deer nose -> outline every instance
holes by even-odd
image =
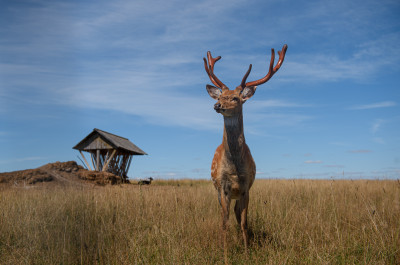
[[[221,104],[220,103],[216,103],[214,106],[215,111],[216,110],[220,110],[221,106]]]

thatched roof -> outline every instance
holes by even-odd
[[[75,146],[72,148],[81,151],[91,151],[101,149],[116,149],[123,150],[133,155],[148,155],[146,153],[126,138],[109,133],[99,129],[94,129],[91,133],[82,140]]]

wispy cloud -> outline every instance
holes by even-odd
[[[381,137],[375,137],[374,136],[373,141],[379,144],[385,144],[386,143],[384,139]]]
[[[322,167],[333,168],[344,168],[344,165],[325,165]]]
[[[385,120],[381,119],[375,119],[377,120],[373,120],[375,121],[373,122],[371,130],[373,134],[376,134],[381,127],[384,122],[385,124]]]
[[[317,82],[323,81],[327,82],[348,80],[352,80],[356,82],[362,83],[372,79],[380,72],[389,65],[397,69],[396,61],[400,60],[400,55],[397,51],[400,47],[399,41],[400,37],[395,35],[382,36],[382,40],[378,42],[373,41],[365,42],[347,58],[343,58],[336,54],[324,54],[320,53],[310,54],[299,54],[292,57],[290,61],[286,63],[286,73],[285,80],[290,81],[294,79],[304,82],[310,81]],[[389,47],[390,52],[381,48],[387,46],[386,43],[397,43],[393,47]],[[366,108],[374,108],[374,105],[366,105]],[[387,54],[394,55],[388,58]],[[388,103],[391,107],[393,102]],[[371,49],[375,52],[370,53]],[[381,107],[379,104],[375,107]],[[364,106],[360,106],[362,110]]]
[[[383,124],[387,123],[389,121],[382,119],[375,119],[372,124],[371,129],[371,131],[374,136],[373,139],[372,137],[373,142],[380,144],[384,144],[386,143],[384,139],[384,138],[377,136],[379,130],[381,130]]]
[[[264,121],[262,123],[263,126],[272,127],[288,127],[297,126],[314,118],[310,115],[306,115],[293,113],[284,113],[286,112],[278,113],[265,113],[253,112],[244,110],[247,122],[255,126],[260,125],[260,121]]]
[[[384,102],[379,102],[363,105],[359,105],[351,107],[350,109],[360,110],[371,109],[382,108],[393,107],[397,105],[396,102],[390,101],[382,101]]]
[[[324,163],[320,160],[306,160],[308,161],[304,161],[304,163],[309,164],[319,164]]]
[[[350,150],[347,152],[355,154],[359,153],[363,154],[366,153],[370,153],[373,151],[371,150],[364,149],[361,149],[357,150]]]
[[[42,113],[58,113],[49,110],[62,110],[76,113],[115,112],[128,115],[130,120],[168,126],[168,132],[184,128],[221,131],[222,117],[213,110],[214,101],[206,93],[205,84],[210,82],[205,72],[202,59],[208,50],[223,57],[216,67],[217,76],[232,89],[239,84],[250,63],[254,66],[248,80],[252,81],[266,75],[270,58],[270,48],[281,49],[286,42],[289,47],[283,66],[270,82],[258,88],[256,94],[244,107],[246,134],[275,135],[284,147],[288,141],[288,149],[282,149],[281,153],[289,154],[294,150],[305,150],[298,146],[304,144],[304,136],[316,139],[322,134],[332,141],[334,156],[353,148],[350,143],[359,131],[343,129],[342,123],[362,123],[363,110],[393,110],[392,117],[371,115],[368,131],[371,135],[368,143],[357,142],[364,150],[353,150],[349,153],[371,153],[371,142],[396,142],[395,133],[378,135],[398,112],[398,100],[393,96],[400,59],[400,36],[398,32],[399,21],[394,18],[400,6],[398,1],[389,0],[323,1],[300,1],[288,7],[284,1],[207,0],[186,2],[182,0],[166,1],[159,0],[115,1],[58,1],[36,0],[29,3],[6,1],[0,10],[0,20],[4,22],[0,28],[0,84],[0,114],[17,130],[33,126],[17,124],[19,117],[28,117],[43,124],[52,124]],[[365,97],[349,98],[353,116],[343,117],[341,112],[324,106],[341,105],[341,95],[355,96],[352,89],[360,83],[369,83],[368,97],[377,100],[368,102]],[[301,163],[305,168],[319,168],[327,163],[323,156]],[[118,118],[112,121],[103,120],[105,124],[124,127]],[[378,89],[382,77],[392,86]],[[331,88],[337,85],[337,92],[324,93],[323,87]],[[305,151],[314,153],[317,140]],[[174,171],[160,171],[156,174],[167,176]],[[391,122],[390,130],[399,128],[395,122]],[[0,132],[1,139],[12,139]],[[65,123],[72,129],[76,124]],[[273,21],[274,27],[265,27]],[[149,126],[143,126],[143,135]],[[183,172],[176,172],[177,176],[183,176]],[[21,140],[21,144],[26,144],[28,140]],[[329,122],[333,127],[325,126]]]
[[[35,84],[35,96],[28,99],[40,103],[44,100],[57,104],[119,111],[139,116],[152,123],[212,129],[220,126],[203,87],[208,81],[202,67],[202,57],[209,48],[224,56],[223,64],[219,64],[218,72],[226,78],[226,82],[238,84],[248,63],[254,63],[253,76],[265,76],[265,65],[270,56],[261,55],[258,48],[276,44],[263,40],[259,42],[248,42],[246,49],[231,43],[241,43],[243,36],[236,32],[248,32],[255,22],[242,23],[243,19],[232,15],[248,3],[242,0],[213,2],[209,0],[182,6],[181,0],[164,3],[154,0],[149,2],[141,1],[135,3],[124,1],[111,2],[103,1],[99,4],[87,3],[81,6],[73,3],[53,2],[49,4],[28,7],[23,17],[15,10],[10,14],[17,16],[16,22],[7,24],[2,30],[13,37],[14,43],[1,42],[1,48],[7,56],[15,55],[15,63],[2,63],[1,70],[9,87],[29,87]],[[381,43],[372,42],[364,44],[346,60],[335,54],[328,54],[323,50],[313,50],[309,53],[288,55],[291,59],[285,61],[283,81],[315,80],[324,81],[365,78],[380,67],[379,63],[367,63],[368,57],[364,51],[374,51],[374,60],[385,54],[377,48]],[[247,112],[256,115],[272,126],[295,126],[313,118],[309,115],[281,111],[273,114],[259,114],[259,110],[312,107],[312,105],[281,99],[254,100],[246,105]],[[321,3],[309,6],[307,13],[281,20],[281,29],[288,30],[300,22],[305,23],[321,18],[321,12],[327,15],[326,20],[338,21]],[[269,36],[284,36],[281,30],[270,28]],[[332,23],[324,22],[323,26],[332,31]],[[396,41],[396,35],[390,35],[383,38]],[[268,10],[270,16],[280,18],[273,12]],[[226,27],[237,29],[232,34]],[[214,7],[207,12],[203,11],[209,6]],[[215,16],[223,12],[224,16]]]
[[[398,177],[400,174],[400,168],[394,168],[390,169],[385,169],[376,171],[372,171],[370,172],[376,176],[381,176],[383,175],[385,177]]]
[[[344,174],[346,176],[355,177],[359,177],[361,178],[366,177],[366,173],[362,171],[345,171]]]
[[[297,174],[296,177],[301,178],[326,178],[330,176],[332,174],[328,172],[317,172],[315,173],[305,173]]]
[[[288,101],[275,99],[271,100],[261,100],[253,99],[249,105],[245,107],[249,109],[250,110],[257,110],[265,108],[295,108],[310,107],[313,105],[306,104],[302,104]]]
[[[368,27],[361,26],[360,21],[373,21],[378,14],[384,15],[392,8],[398,9],[398,4],[393,1],[385,1],[385,4],[378,4],[374,1],[359,2],[355,1],[349,2],[320,2],[308,2],[304,12],[292,14],[290,19],[285,18],[287,27],[297,28],[299,21],[307,21],[308,28],[293,34],[314,36],[310,39],[310,43],[318,36],[325,38],[327,34],[331,35],[330,41],[352,43],[346,51],[342,50],[342,54],[333,53],[328,49],[323,48],[324,52],[317,52],[311,48],[311,52],[291,56],[291,60],[287,62],[285,80],[296,79],[301,82],[320,81],[327,82],[349,80],[361,83],[376,79],[382,71],[391,72],[399,70],[398,62],[400,58],[400,35],[396,32],[382,32],[382,23],[370,23]],[[361,36],[370,34],[372,32],[379,32],[379,38],[360,38]],[[324,42],[318,42],[318,46],[328,48]]]

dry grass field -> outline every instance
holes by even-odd
[[[220,213],[216,193],[210,181],[156,181],[150,186],[126,185],[98,187],[64,188],[49,188],[37,186],[29,189],[17,188],[8,188],[0,191],[0,264],[224,264],[223,251],[220,246]],[[250,194],[249,226],[250,230],[250,248],[247,256],[243,251],[243,243],[232,211],[229,223],[229,261],[233,264],[400,264],[400,181],[342,180],[256,180]]]

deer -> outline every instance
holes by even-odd
[[[227,263],[227,224],[229,219],[230,205],[232,200],[236,200],[234,210],[237,222],[240,227],[243,238],[245,251],[247,254],[248,244],[247,217],[249,201],[249,191],[252,186],[255,179],[256,171],[256,165],[254,161],[249,148],[245,140],[243,124],[243,104],[254,95],[257,86],[266,83],[280,68],[284,60],[287,49],[286,43],[280,52],[278,50],[279,60],[274,67],[275,55],[275,51],[271,48],[271,59],[267,75],[257,81],[246,82],[252,68],[252,63],[249,67],[240,84],[234,90],[230,90],[225,84],[220,81],[214,73],[214,66],[217,61],[221,59],[221,56],[213,58],[210,51],[207,52],[207,59],[203,57],[204,61],[205,70],[210,80],[214,85],[206,85],[207,91],[211,98],[217,100],[214,106],[214,110],[218,113],[222,114],[224,121],[224,126],[222,143],[217,148],[214,154],[211,166],[211,176],[214,186],[218,193],[218,199],[221,207],[222,219],[222,233],[225,263]]]

